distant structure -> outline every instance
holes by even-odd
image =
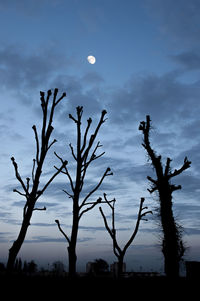
[[[186,277],[189,279],[193,279],[198,280],[196,279],[200,280],[200,261],[187,261],[185,262],[186,266]]]
[[[113,275],[116,276],[118,275],[118,262],[115,262],[110,265],[110,270]],[[123,262],[122,271],[122,273],[125,273],[126,271],[126,264],[127,263]]]
[[[95,272],[95,263],[93,262],[87,262],[86,267],[86,273],[90,274],[94,274]]]

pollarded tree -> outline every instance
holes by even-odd
[[[104,198],[107,204],[108,204],[112,211],[112,220],[111,227],[109,226],[105,215],[101,207],[99,209],[101,214],[103,218],[105,227],[109,234],[112,240],[113,244],[113,251],[118,260],[118,262],[117,277],[120,278],[122,274],[123,268],[124,257],[128,248],[132,243],[135,238],[137,233],[139,229],[140,221],[143,220],[148,220],[144,218],[147,214],[151,213],[152,215],[152,211],[143,211],[148,209],[148,207],[143,207],[143,204],[145,199],[141,198],[136,224],[132,234],[127,242],[122,249],[118,243],[116,235],[115,218],[115,205],[116,199],[114,199],[110,201],[108,201],[105,192],[104,194]]]
[[[39,208],[35,207],[36,203],[40,196],[44,193],[46,189],[54,179],[62,170],[66,165],[68,161],[63,161],[62,164],[52,176],[46,183],[43,187],[40,187],[40,180],[41,178],[43,165],[45,161],[46,156],[49,150],[56,141],[55,138],[51,143],[50,141],[51,135],[53,131],[53,126],[52,126],[55,108],[66,95],[64,92],[61,97],[57,100],[58,89],[54,89],[53,98],[52,102],[50,106],[50,110],[48,109],[50,98],[52,94],[51,90],[48,91],[45,99],[45,92],[40,92],[41,105],[43,114],[43,121],[41,131],[41,138],[39,139],[37,128],[34,124],[32,128],[34,132],[36,144],[36,154],[33,160],[33,165],[31,174],[31,178],[26,178],[26,180],[23,180],[19,172],[18,166],[13,156],[11,159],[15,171],[15,175],[21,186],[22,191],[15,189],[12,191],[16,192],[25,198],[25,201],[23,211],[23,218],[20,230],[17,238],[14,242],[12,246],[9,250],[9,254],[7,263],[7,267],[8,271],[12,271],[14,267],[15,261],[18,254],[25,239],[28,228],[30,224],[31,218],[34,211],[39,210],[46,210],[46,208]]]
[[[85,195],[82,195],[82,191],[87,172],[89,167],[92,162],[103,156],[105,151],[98,155],[96,153],[98,149],[102,146],[98,141],[94,147],[95,141],[100,128],[106,119],[104,119],[107,112],[103,110],[99,121],[93,134],[92,134],[88,140],[88,134],[92,121],[91,117],[87,121],[87,126],[82,136],[81,124],[83,111],[83,106],[78,106],[76,109],[77,117],[75,118],[69,113],[69,118],[73,120],[76,125],[77,132],[76,153],[74,150],[73,146],[70,144],[71,153],[76,163],[76,172],[74,182],[66,166],[62,172],[66,175],[69,181],[71,189],[71,193],[65,190],[63,191],[72,199],[73,205],[73,215],[71,232],[70,237],[65,233],[61,227],[59,220],[54,220],[57,224],[60,231],[63,235],[67,241],[68,245],[69,271],[69,276],[72,277],[76,276],[76,263],[77,259],[76,250],[77,241],[79,225],[81,217],[87,212],[92,209],[98,204],[102,202],[101,197],[96,200],[89,200],[92,196],[98,189],[104,180],[106,176],[112,175],[110,168],[108,167],[92,190]],[[63,165],[64,161],[61,157],[57,155]]]
[[[184,162],[181,168],[172,171],[170,165],[172,160],[168,157],[164,167],[161,161],[161,156],[156,154],[156,152],[151,147],[149,139],[149,135],[151,127],[151,123],[150,116],[146,115],[146,121],[141,121],[139,128],[143,133],[144,141],[142,145],[145,149],[150,158],[156,173],[156,179],[152,179],[152,178],[148,176],[147,179],[152,183],[152,188],[147,190],[151,193],[158,191],[159,197],[159,214],[163,233],[162,250],[165,260],[165,272],[167,276],[171,278],[175,278],[179,276],[179,264],[181,259],[184,254],[185,249],[183,244],[181,228],[178,224],[174,217],[173,213],[173,209],[172,196],[173,192],[181,189],[181,185],[177,185],[171,184],[171,179],[190,167],[191,162],[185,156]]]

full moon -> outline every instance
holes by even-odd
[[[91,64],[95,64],[96,60],[96,58],[94,56],[90,55],[87,57],[88,62]]]

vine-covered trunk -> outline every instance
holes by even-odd
[[[170,192],[166,192],[169,190],[166,186],[161,192],[160,190],[160,215],[163,232],[162,250],[164,257],[164,262],[165,260],[164,267],[166,276],[170,278],[175,278],[179,277],[179,266],[180,258],[182,243],[180,236],[179,230],[176,223],[173,215],[172,204],[172,197]]]
[[[157,177],[158,178],[154,179],[148,176],[148,180],[152,183],[151,189],[147,189],[151,194],[155,191],[159,191],[159,200],[160,204],[159,209],[160,218],[163,234],[162,251],[164,256],[165,264],[165,272],[168,278],[175,278],[179,276],[179,265],[181,257],[184,255],[184,248],[183,243],[181,237],[181,231],[180,227],[176,222],[173,214],[172,203],[172,193],[177,190],[181,190],[181,185],[175,185],[170,183],[171,179],[190,167],[191,163],[185,156],[183,165],[178,169],[172,170],[170,165],[172,160],[168,157],[165,166],[163,166],[160,155],[157,155],[155,151],[151,147],[149,139],[149,134],[151,127],[150,121],[150,117],[148,114],[146,117],[146,122],[144,121],[140,122],[139,130],[143,132],[144,137],[144,141],[143,146],[146,150],[152,162],[152,164],[155,169]]]

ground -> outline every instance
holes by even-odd
[[[182,297],[191,299],[198,291],[198,286],[194,280],[190,280],[185,278],[181,278],[175,281],[169,281],[164,277],[140,278],[132,278],[119,280],[105,277],[97,277],[93,278],[89,277],[83,277],[71,280],[65,277],[29,276],[19,275],[9,276],[4,274],[1,278],[1,292],[6,299],[15,298],[27,299],[27,297],[32,299],[36,298],[45,300],[50,299],[58,300],[65,297],[69,300],[69,295],[76,299],[81,298],[85,298],[93,300],[97,299],[120,298],[132,300],[136,299],[145,300],[148,298],[153,298],[157,300],[161,300],[164,298],[170,297],[177,298],[179,301]]]

